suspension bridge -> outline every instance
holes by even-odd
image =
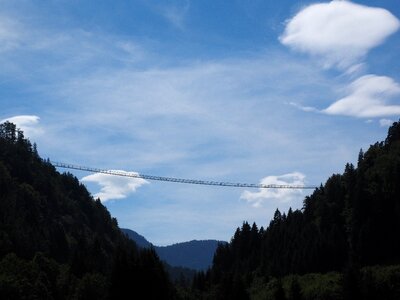
[[[154,181],[159,181],[177,183],[190,184],[212,186],[246,188],[275,189],[313,189],[317,188],[316,186],[294,185],[286,184],[282,185],[278,184],[267,184],[243,183],[223,182],[192,179],[179,178],[159,176],[151,175],[147,175],[134,172],[129,172],[112,170],[108,170],[77,165],[59,162],[51,161],[54,166],[59,168],[76,170],[94,173],[98,173],[116,176],[126,177],[137,178]]]

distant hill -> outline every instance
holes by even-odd
[[[112,217],[100,200],[95,200],[75,176],[69,173],[60,174],[49,162],[39,157],[36,146],[31,144],[14,124],[7,122],[0,125],[0,299],[124,299],[128,293],[133,299],[138,295],[147,299],[171,299],[174,293],[162,263],[152,249],[140,249],[120,231],[116,219]]]
[[[154,246],[141,235],[134,231],[129,229],[121,229],[127,236],[136,242],[140,247],[147,248],[153,246],[160,259],[168,263],[169,265],[177,267],[183,267],[200,271],[201,270],[205,270],[211,266],[214,255],[219,243],[227,243],[222,241],[212,240],[194,240],[161,247],[159,246]]]
[[[192,241],[174,244],[169,246],[161,247],[155,247],[156,252],[159,256],[161,260],[168,262],[171,266],[182,266],[193,269],[198,270],[205,270],[211,266],[214,255],[219,243],[226,243],[215,240],[192,240]]]

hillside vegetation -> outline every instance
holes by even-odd
[[[216,249],[219,243],[226,243],[222,241],[212,240],[194,240],[186,242],[177,243],[166,246],[155,246],[138,233],[132,230],[122,228],[121,230],[140,247],[149,248],[153,247],[158,256],[172,267],[183,267],[199,271],[208,269],[211,265]]]
[[[397,121],[389,130],[385,141],[373,144],[366,152],[360,151],[357,166],[346,164],[343,174],[334,174],[328,180],[305,199],[302,210],[290,210],[284,213],[277,210],[267,229],[246,222],[237,230],[229,244],[219,246],[214,257],[212,269],[204,273],[199,273],[195,278],[191,293],[195,298],[216,299],[400,299],[400,125]]]
[[[47,161],[40,158],[36,149],[12,123],[7,122],[0,125],[0,299],[123,299],[127,293],[134,297],[145,294],[147,299],[166,299],[173,298],[173,289],[161,263],[152,249],[140,249],[121,232],[116,221],[98,199],[94,200],[85,187],[71,174],[61,174]]]
[[[389,129],[387,138],[370,146],[366,152],[360,151],[357,165],[346,164],[343,174],[335,174],[305,199],[302,210],[277,211],[266,228],[245,222],[237,229],[229,243],[222,243],[218,246],[210,269],[196,274],[190,287],[185,281],[172,287],[164,268],[153,248],[141,249],[121,232],[116,221],[99,200],[95,200],[77,178],[67,173],[61,174],[47,161],[40,158],[36,149],[12,123],[0,124],[0,299],[124,299],[127,294],[133,299],[145,294],[144,299],[258,299],[295,300],[400,299],[400,122],[396,122]]]

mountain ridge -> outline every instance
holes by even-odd
[[[125,228],[120,229],[130,238],[134,240],[138,246],[145,248],[153,247],[160,258],[162,260],[174,267],[183,267],[199,271],[204,270],[210,267],[216,250],[219,244],[224,244],[227,242],[210,239],[204,240],[196,240],[196,239],[184,242],[180,242],[165,246],[158,246],[154,245],[143,236],[133,230]]]

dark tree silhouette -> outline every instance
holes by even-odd
[[[174,292],[161,263],[153,250],[140,251],[119,229],[116,221],[98,199],[94,200],[85,187],[70,173],[59,174],[48,161],[39,158],[36,146],[31,144],[14,124],[7,122],[0,125],[0,299],[122,299],[120,295],[147,295],[149,299],[169,299],[174,297]]]

